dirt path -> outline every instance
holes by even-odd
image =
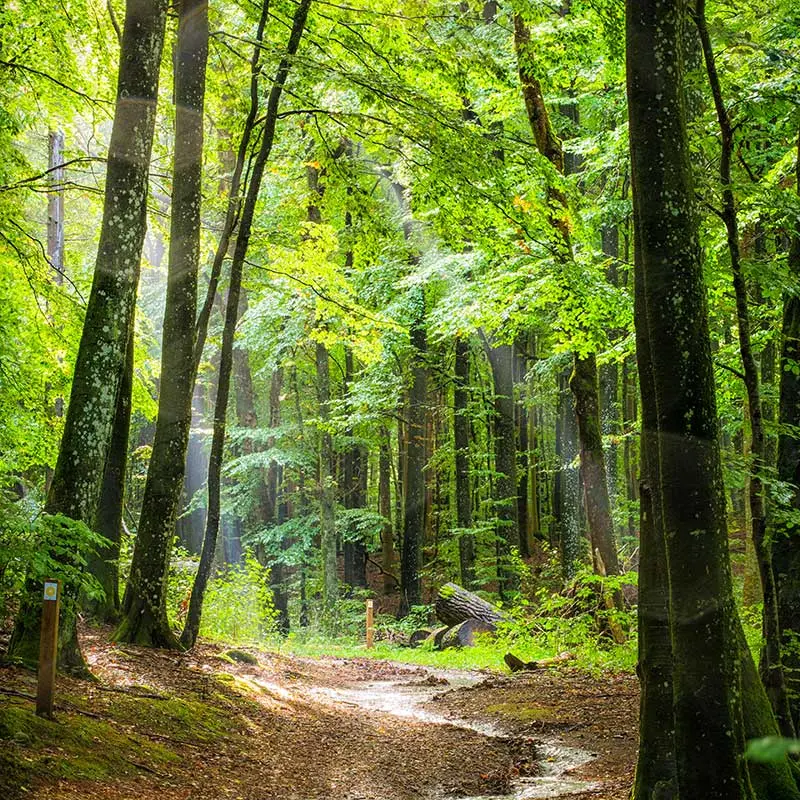
[[[418,800],[505,795],[515,789],[526,797],[554,796],[622,800],[630,783],[635,747],[635,682],[627,677],[595,681],[579,673],[533,673],[518,677],[454,674],[441,678],[427,669],[365,659],[302,659],[258,652],[255,665],[224,660],[221,647],[202,645],[189,655],[109,645],[97,631],[83,638],[98,685],[59,678],[58,696],[61,707],[55,724],[34,718],[31,701],[7,692],[34,693],[35,676],[15,668],[0,668],[0,798],[113,798],[143,800],[285,799],[290,800]],[[561,768],[588,759],[592,758],[556,781]],[[535,781],[525,779],[543,771],[545,775]],[[582,786],[579,793],[563,793]]]

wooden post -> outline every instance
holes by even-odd
[[[56,580],[47,580],[44,584],[40,645],[36,715],[52,719],[53,715],[53,701],[57,659],[58,628],[61,590],[61,582]]]
[[[374,635],[373,622],[373,600],[369,598],[366,602],[366,647],[370,650],[373,646],[373,639]]]

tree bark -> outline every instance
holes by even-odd
[[[470,447],[468,406],[469,392],[469,342],[460,336],[455,343],[454,408],[453,427],[454,433],[456,525],[460,531],[458,535],[460,574],[463,585],[469,589],[474,588],[476,583],[475,566],[475,546],[474,535],[470,531],[472,527],[472,503],[469,461]]]
[[[616,575],[620,573],[620,568],[614,535],[602,442],[596,360],[593,353],[585,357],[575,357],[573,370],[570,380],[570,386],[575,400],[581,455],[581,472],[584,491],[584,499],[592,549],[592,555],[595,572],[599,572],[598,554],[604,565],[606,575]]]
[[[675,726],[673,706],[672,651],[667,557],[663,527],[659,515],[662,500],[657,496],[660,486],[655,385],[653,380],[640,253],[635,247],[635,298],[634,311],[636,334],[636,347],[643,403],[648,416],[642,419],[639,546],[640,556],[638,579],[638,654],[637,673],[640,683],[639,749],[632,800],[666,800],[677,797],[677,779],[675,755]],[[637,195],[634,199],[634,209],[638,200]]]
[[[410,326],[412,383],[409,395],[405,465],[406,470],[401,561],[401,599],[399,615],[404,617],[412,606],[420,604],[422,599],[420,571],[421,563],[421,540],[423,535],[425,492],[425,416],[427,396],[427,372],[425,364],[427,341],[424,319],[425,311],[424,289],[419,289],[417,316]]]
[[[513,390],[513,347],[509,345],[494,345],[484,337],[484,349],[491,368],[493,379],[494,409],[493,418],[495,470],[493,501],[493,511],[497,521],[496,534],[498,545],[498,571],[499,589],[501,597],[505,589],[513,588],[514,580],[508,570],[508,556],[512,547],[521,548],[517,503],[516,432]]]
[[[316,342],[316,371],[320,424],[320,444],[318,490],[319,494],[322,566],[323,578],[323,612],[326,624],[332,624],[335,606],[338,596],[337,554],[335,519],[335,503],[333,483],[333,444],[329,428],[330,384],[328,351],[323,343]]]
[[[159,72],[166,16],[165,0],[128,0],[121,47],[116,104],[107,164],[104,209],[96,265],[81,338],[58,459],[45,506],[46,513],[59,513],[91,525],[96,513],[115,416],[133,316],[145,230],[150,156],[154,131]],[[41,611],[40,586],[28,586],[9,649],[9,656],[37,662]],[[86,670],[76,635],[75,602],[62,602],[58,667]],[[65,599],[77,600],[75,587],[65,586]]]
[[[167,621],[166,596],[168,568],[184,476],[186,453],[192,416],[197,279],[199,264],[202,149],[206,62],[208,53],[208,28],[207,7],[203,0],[182,0],[179,12],[175,80],[176,125],[167,293],[163,337],[159,407],[154,444],[146,481],[140,521],[123,608],[123,619],[115,634],[117,640],[159,647],[179,647]]]
[[[394,536],[392,523],[391,490],[391,444],[388,429],[384,428],[381,433],[379,456],[379,512],[384,520],[381,533],[382,551],[383,586],[384,595],[393,593],[396,582],[393,575],[395,560]]]
[[[452,583],[447,583],[441,587],[437,595],[435,605],[436,615],[445,625],[453,626],[470,619],[480,620],[484,622],[495,622],[505,619],[505,615],[497,608],[476,595]]]
[[[109,545],[100,549],[90,558],[87,566],[91,574],[99,581],[105,593],[103,601],[89,603],[90,613],[103,622],[117,622],[120,610],[119,579],[119,562],[122,533],[131,409],[134,360],[134,326],[131,325],[125,369],[120,387],[115,418],[94,529],[109,541]]]
[[[657,468],[648,465],[648,473],[659,475],[653,499],[661,505],[657,515],[665,534],[669,583],[670,623],[673,652],[673,706],[675,721],[675,752],[679,797],[731,800],[754,797],[750,780],[753,776],[742,756],[746,735],[743,705],[771,714],[768,704],[759,702],[742,679],[747,671],[749,654],[741,649],[742,633],[734,603],[727,546],[724,487],[721,472],[714,384],[698,228],[695,213],[684,111],[682,50],[683,6],[679,1],[627,0],[627,56],[632,174],[635,203],[635,228],[640,255],[636,267],[642,314],[637,316],[638,336],[646,337],[652,390],[642,392],[643,420],[656,420]],[[757,797],[783,797],[788,763],[770,765],[764,788],[774,776],[774,793],[762,788]]]
[[[578,442],[577,423],[574,407],[574,397],[569,388],[569,372],[559,375],[559,388],[557,416],[556,449],[558,464],[554,501],[554,514],[557,520],[558,540],[564,582],[568,583],[575,577],[577,565],[584,555],[580,525],[580,478],[576,462],[578,454]]]
[[[365,446],[355,441],[353,428],[349,428],[346,432],[348,444],[343,456],[343,487],[342,496],[343,506],[348,509],[364,508],[366,504],[367,474],[368,460]],[[363,588],[367,587],[366,570],[367,550],[363,541],[344,541],[344,553],[345,583],[352,587]],[[351,347],[345,346],[345,394],[349,400],[354,374],[353,357]]]
[[[800,360],[800,297],[795,293],[787,293],[784,300],[781,341],[779,402],[779,421],[783,427],[778,440],[777,466],[779,479],[790,484],[792,488],[790,506],[795,512],[800,509],[800,439],[791,429],[800,427],[800,376],[794,371]],[[777,584],[779,621],[788,688],[793,699],[791,711],[796,730],[800,727],[800,530],[777,518],[773,526],[772,555]],[[793,278],[800,281],[800,223],[792,234],[788,263]],[[797,190],[800,195],[800,133],[797,144]]]

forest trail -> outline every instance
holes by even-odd
[[[35,719],[32,702],[15,694],[35,693],[35,676],[13,667],[0,668],[0,796],[8,800],[19,798],[137,800],[250,800],[271,798],[293,800],[443,800],[447,798],[551,798],[621,800],[627,796],[635,760],[637,687],[632,676],[591,677],[573,670],[536,672],[511,676],[445,671],[368,659],[309,659],[254,651],[258,664],[230,660],[221,646],[202,644],[188,655],[109,645],[100,630],[85,632],[85,649],[98,684],[59,678],[56,723]]]

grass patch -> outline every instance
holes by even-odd
[[[135,763],[142,763],[154,769],[176,760],[180,757],[164,746],[140,737],[132,737],[108,721],[60,711],[55,722],[36,717],[33,704],[26,701],[9,700],[0,704],[0,796],[9,800],[21,796],[40,783],[64,779],[102,781],[111,777],[129,776],[133,778],[142,775]]]

